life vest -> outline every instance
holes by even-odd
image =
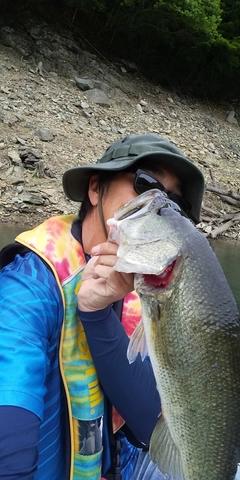
[[[87,422],[100,431],[104,409],[104,398],[90,352],[82,323],[77,314],[77,294],[81,285],[82,273],[86,264],[86,259],[81,244],[75,239],[71,233],[72,222],[77,218],[72,215],[65,215],[50,218],[32,230],[24,232],[16,237],[16,241],[30,249],[42,258],[50,267],[56,279],[62,296],[64,308],[64,317],[60,345],[59,356],[60,370],[66,394],[68,408],[71,444],[70,471],[70,480],[82,480],[88,478],[92,480],[99,480],[101,476],[101,463],[102,451],[101,446],[95,453],[87,454],[82,454],[82,446],[81,426]],[[130,337],[141,317],[141,308],[139,299],[136,292],[132,292],[124,299],[121,320],[126,332]],[[124,420],[113,407],[112,421],[114,434],[124,424]]]

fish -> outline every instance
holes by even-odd
[[[150,440],[150,456],[161,472],[175,480],[234,480],[240,458],[240,321],[238,309],[229,285],[220,264],[207,239],[200,231],[163,192],[153,189],[138,196],[119,209],[108,222],[110,229],[109,240],[118,244],[117,261],[114,268],[121,272],[134,273],[134,287],[141,300],[142,318],[130,339],[127,356],[131,364],[139,354],[143,359],[149,355],[161,401],[161,413]]]

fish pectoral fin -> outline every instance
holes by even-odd
[[[130,340],[127,351],[127,356],[129,363],[133,363],[136,359],[136,358],[139,352],[141,355],[142,360],[144,360],[148,354],[147,349],[146,339],[144,330],[143,321],[141,320],[135,329],[131,337],[130,336]]]
[[[180,453],[173,440],[168,427],[162,414],[153,432],[150,442],[150,455],[153,463],[158,465],[159,469],[163,475],[172,475],[172,480],[185,480],[183,472],[181,458]]]

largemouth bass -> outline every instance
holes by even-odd
[[[152,190],[133,199],[116,213],[114,218],[109,220],[111,240],[119,244],[116,271],[135,273],[135,287],[140,297],[142,308],[142,320],[134,332],[129,344],[128,357],[131,363],[140,352],[143,359],[148,354],[151,360],[162,405],[162,411],[150,442],[150,456],[163,474],[171,474],[174,480],[233,480],[240,460],[240,320],[235,300],[219,263],[207,240],[188,219],[180,215],[179,208],[158,190]]]

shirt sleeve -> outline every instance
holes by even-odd
[[[1,362],[0,377],[0,405],[4,405],[21,407],[30,411],[42,419],[45,392],[46,394],[45,380],[50,364],[48,354],[52,340],[58,331],[59,323],[62,319],[63,309],[61,295],[53,274],[36,254],[30,252],[23,256],[16,255],[14,262],[6,266],[0,273],[0,358]]]
[[[86,312],[78,311],[79,315],[84,327],[85,332],[93,359],[100,381],[105,392],[112,403],[125,420],[128,426],[137,438],[144,443],[148,443],[159,416],[161,409],[160,398],[157,390],[156,383],[151,364],[147,358],[143,362],[139,355],[134,363],[129,364],[127,357],[127,348],[129,343],[129,339],[123,327],[113,309],[110,306],[98,312]]]
[[[39,430],[41,421],[36,415],[27,410],[16,407],[0,406],[0,479],[16,480],[20,478],[23,480],[33,480],[37,470]]]

